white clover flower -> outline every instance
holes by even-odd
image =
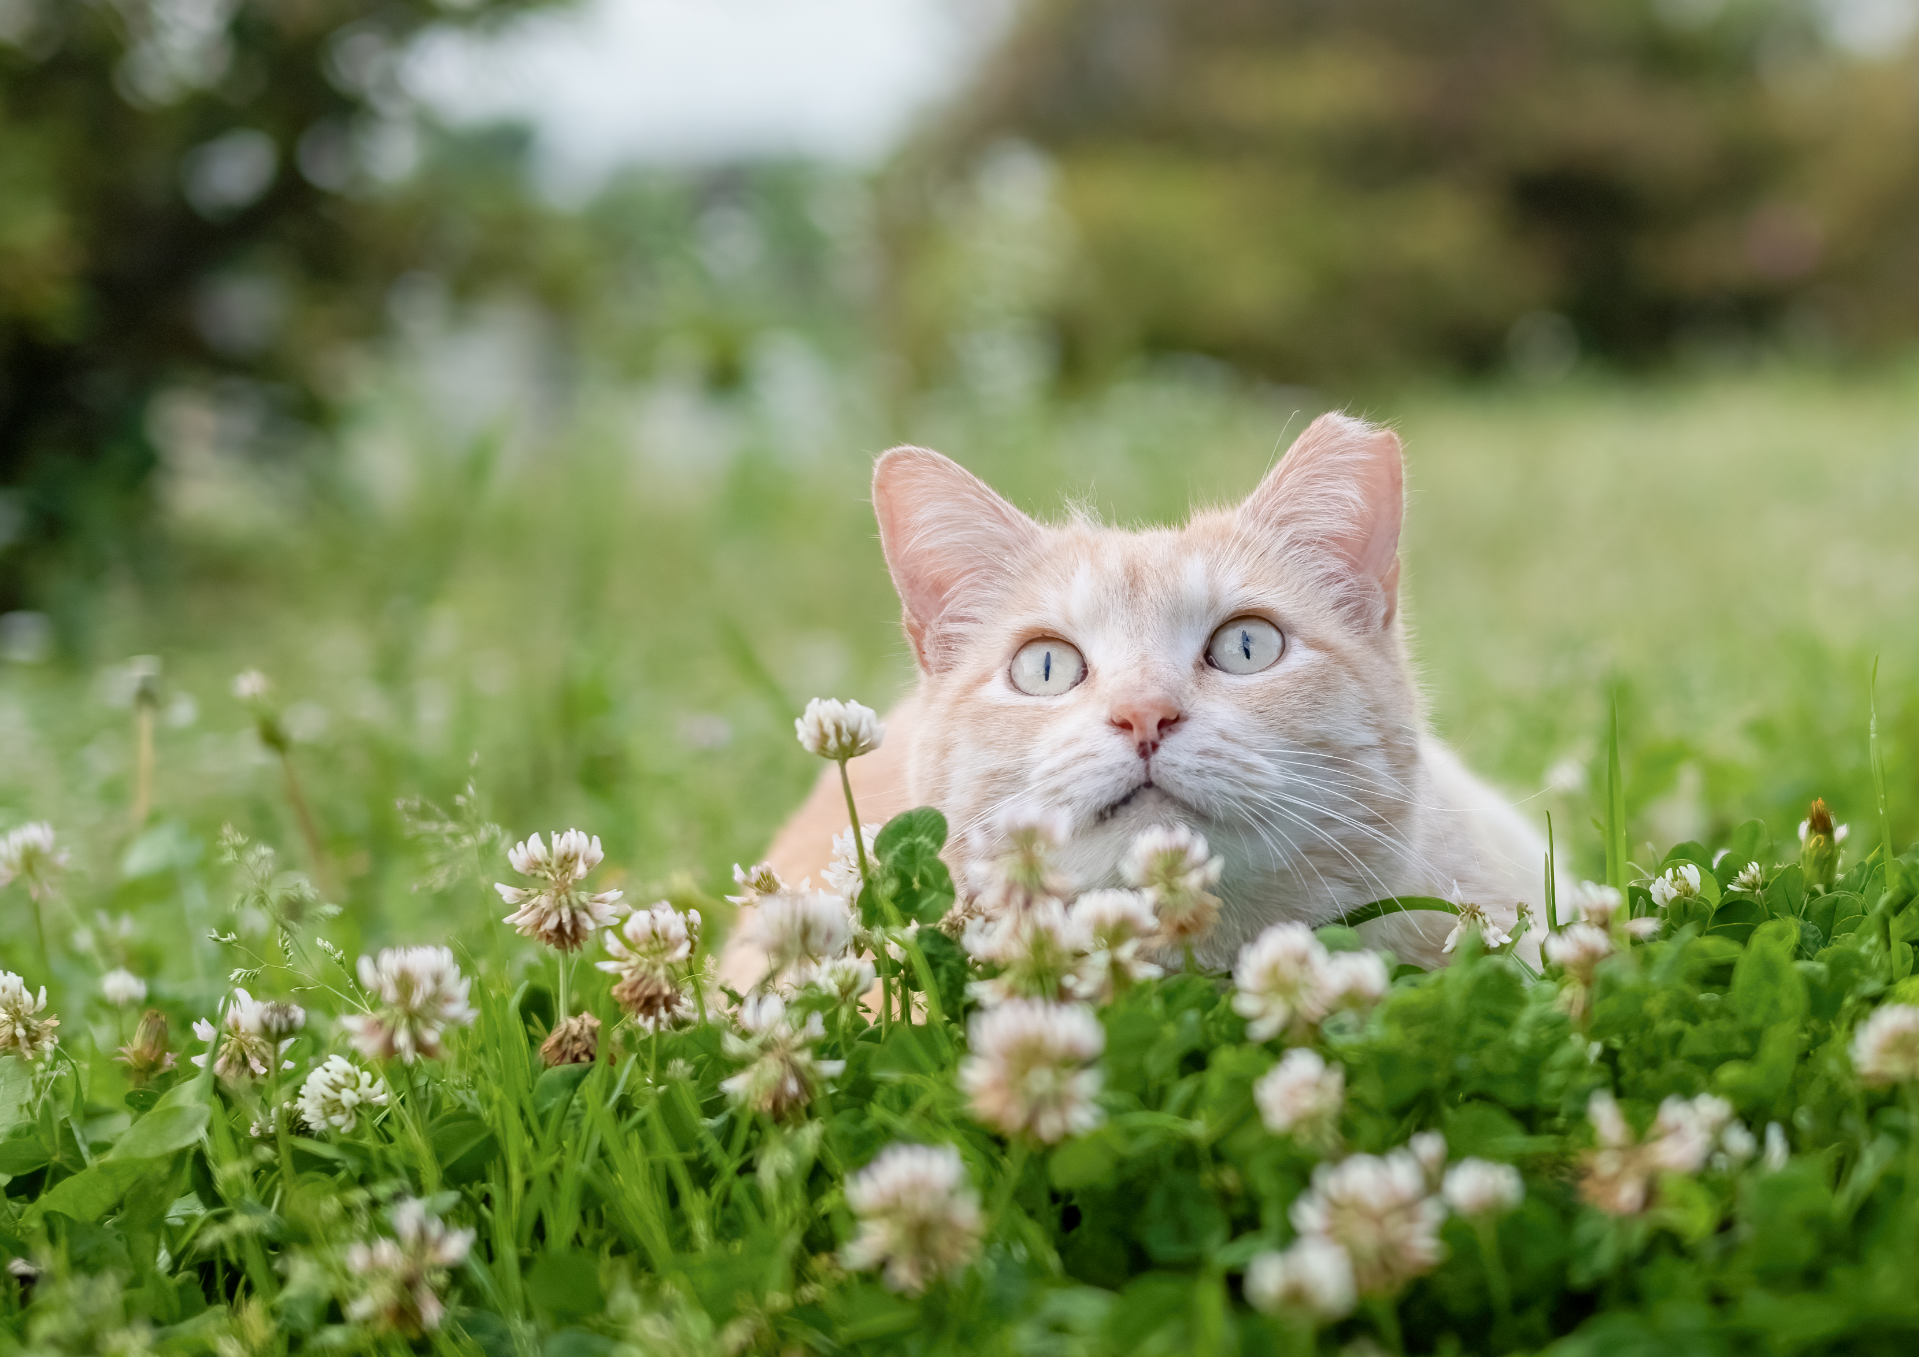
[[[1075,929],[1087,941],[1088,953],[1066,983],[1070,995],[1101,1004],[1129,985],[1164,975],[1161,967],[1145,958],[1143,952],[1156,927],[1156,917],[1149,899],[1139,892],[1122,890],[1094,890],[1081,895],[1071,906],[1070,916]]]
[[[1284,1252],[1268,1251],[1255,1255],[1246,1268],[1244,1290],[1248,1302],[1266,1314],[1298,1313],[1319,1324],[1331,1323],[1352,1314],[1358,1298],[1352,1261],[1343,1247],[1329,1239],[1306,1234]]]
[[[1188,944],[1211,932],[1222,904],[1210,891],[1222,875],[1224,860],[1211,854],[1206,839],[1184,825],[1147,828],[1136,837],[1120,865],[1122,875],[1128,885],[1146,892],[1153,902],[1160,940],[1176,945]]]
[[[24,885],[31,899],[37,902],[47,897],[57,885],[59,877],[68,864],[70,855],[59,847],[55,831],[48,821],[36,821],[23,824],[0,836],[0,889],[17,879]]]
[[[834,837],[832,843],[833,856],[823,873],[825,883],[851,905],[856,903],[865,883],[861,875],[859,856],[855,850],[851,826]],[[875,847],[880,827],[872,825],[861,825],[861,834],[868,863],[876,859]]]
[[[234,697],[242,701],[251,702],[263,700],[270,695],[272,688],[271,680],[259,669],[249,668],[235,676],[231,684],[231,690]]]
[[[359,981],[377,1005],[373,1013],[347,1016],[341,1020],[359,1052],[368,1059],[400,1059],[409,1064],[422,1056],[434,1058],[443,1054],[443,1038],[447,1027],[470,1024],[478,1014],[468,1003],[470,981],[462,975],[449,948],[418,946],[382,949],[377,959],[363,955],[358,962]]]
[[[1768,1122],[1764,1136],[1763,1165],[1768,1172],[1779,1172],[1787,1166],[1790,1156],[1790,1146],[1783,1127],[1779,1122]]]
[[[1523,1181],[1518,1171],[1511,1165],[1467,1157],[1446,1171],[1442,1191],[1443,1200],[1457,1214],[1470,1219],[1504,1214],[1518,1207],[1524,1196]]]
[[[1757,1140],[1743,1122],[1735,1119],[1729,1122],[1719,1136],[1720,1150],[1713,1155],[1710,1162],[1714,1168],[1723,1171],[1740,1167],[1752,1159],[1759,1149]]]
[[[1314,1171],[1309,1189],[1290,1207],[1290,1219],[1301,1234],[1323,1238],[1341,1246],[1351,1261],[1356,1289],[1360,1295],[1384,1296],[1394,1293],[1403,1283],[1437,1265],[1443,1254],[1437,1233],[1446,1213],[1440,1201],[1429,1194],[1426,1170],[1412,1153],[1402,1149],[1383,1157],[1364,1154],[1352,1155],[1335,1165],[1320,1164]]]
[[[1468,931],[1479,932],[1484,947],[1491,951],[1511,942],[1511,935],[1492,920],[1483,907],[1476,903],[1464,902],[1459,905],[1457,921],[1442,944],[1442,953],[1450,954]]]
[[[663,900],[644,910],[634,910],[619,928],[602,935],[610,959],[595,963],[599,970],[619,977],[612,990],[614,999],[645,1031],[656,1032],[688,1020],[695,1010],[681,973],[698,941],[701,919],[697,909],[682,913]]]
[[[859,1004],[875,982],[877,973],[873,962],[863,957],[844,955],[825,964],[815,973],[810,982],[812,986],[832,996],[838,1006],[849,1009]]]
[[[1542,944],[1546,960],[1561,967],[1580,985],[1590,985],[1598,964],[1614,952],[1611,937],[1600,928],[1587,923],[1574,923],[1548,935]]]
[[[826,1036],[820,1013],[808,1013],[803,1023],[796,1025],[788,1015],[784,1001],[774,993],[759,993],[746,998],[738,1018],[746,1037],[729,1032],[723,1036],[723,1049],[730,1059],[752,1062],[744,1069],[720,1082],[720,1088],[737,1105],[777,1118],[811,1101],[827,1079],[837,1078],[844,1070],[844,1061],[817,1059],[810,1046]]]
[[[885,728],[875,712],[859,703],[816,698],[808,703],[802,716],[795,721],[796,736],[806,752],[839,763],[868,753],[880,747],[885,735]]]
[[[1736,890],[1759,893],[1765,885],[1765,871],[1757,861],[1750,861],[1735,875],[1731,887]]]
[[[279,1040],[302,1024],[305,1014],[294,1005],[273,1005],[253,999],[246,989],[234,989],[218,1027],[204,1019],[195,1020],[192,1029],[196,1037],[209,1043],[210,1050],[191,1058],[194,1065],[205,1068],[211,1056],[215,1074],[223,1080],[235,1084],[266,1077],[291,1040]],[[298,1021],[286,1021],[293,1014],[298,1014]]]
[[[1587,881],[1582,881],[1565,893],[1565,898],[1570,907],[1571,914],[1576,920],[1606,931],[1626,903],[1620,891],[1609,885]]]
[[[1414,1133],[1409,1139],[1405,1149],[1420,1166],[1425,1175],[1430,1189],[1435,1190],[1439,1188],[1447,1160],[1448,1148],[1443,1134],[1435,1129]]]
[[[758,902],[751,930],[757,951],[766,958],[766,971],[758,982],[762,987],[777,984],[804,985],[822,966],[845,953],[854,936],[854,921],[841,897],[829,893],[809,892],[767,896]]]
[[[731,903],[742,906],[751,904],[761,896],[784,893],[788,889],[770,862],[763,861],[750,869],[742,868],[737,862],[733,867],[733,878],[741,895],[725,897]]]
[[[1058,900],[1049,898],[1038,901],[1028,909],[998,918],[975,920],[964,933],[961,944],[976,961],[1000,967],[998,976],[970,983],[969,992],[983,1004],[993,1005],[1017,998],[1059,1000],[1092,946],[1091,935]]]
[[[1317,1022],[1334,1012],[1344,1010],[1362,1011],[1376,1005],[1384,996],[1391,983],[1383,960],[1377,953],[1367,950],[1330,953],[1319,967],[1316,987],[1304,1012],[1309,1021]]]
[[[145,981],[124,968],[116,968],[101,976],[100,987],[102,997],[110,1004],[116,1007],[124,1007],[144,1003],[148,992]]]
[[[1875,1087],[1919,1081],[1919,1006],[1893,1003],[1881,1006],[1856,1030],[1851,1050],[1852,1061],[1864,1084]]]
[[[1309,1012],[1316,1011],[1322,970],[1328,958],[1326,949],[1303,923],[1280,923],[1267,928],[1252,942],[1241,949],[1234,968],[1234,1010],[1248,1020],[1248,1038],[1264,1042],[1286,1029]]]
[[[54,1030],[59,1024],[57,1016],[38,1017],[46,1009],[47,999],[45,987],[41,987],[36,995],[28,989],[22,977],[14,972],[0,971],[0,1053],[11,1051],[30,1064],[49,1055],[59,1043]]]
[[[1330,1065],[1312,1048],[1302,1047],[1288,1050],[1277,1065],[1253,1084],[1253,1095],[1264,1125],[1275,1134],[1294,1134],[1307,1143],[1323,1143],[1333,1138],[1344,1102],[1344,1073],[1342,1065]]]
[[[514,912],[501,920],[513,925],[519,933],[565,952],[579,950],[592,932],[615,921],[621,890],[589,894],[575,887],[604,858],[599,838],[575,829],[554,833],[550,848],[537,832],[508,851],[509,862],[518,873],[544,882],[537,890],[495,883],[495,889]]]
[[[448,1271],[464,1262],[476,1234],[470,1229],[449,1229],[417,1199],[405,1198],[393,1205],[391,1216],[395,1237],[351,1244],[345,1254],[346,1268],[354,1275],[357,1292],[346,1304],[346,1318],[356,1322],[372,1322],[379,1328],[412,1336],[438,1328],[446,1313],[441,1294],[449,1282]]]
[[[1701,879],[1700,870],[1697,865],[1688,862],[1677,864],[1652,880],[1649,890],[1656,905],[1662,909],[1666,908],[1675,900],[1689,900],[1699,897]]]
[[[1002,845],[993,860],[969,862],[966,873],[973,892],[986,914],[1016,912],[1044,898],[1065,898],[1072,894],[1072,882],[1057,868],[1056,857],[1070,836],[1071,818],[1064,810],[1036,810],[1029,806],[1016,806],[998,818],[996,839]]]
[[[884,1281],[892,1290],[918,1295],[936,1278],[958,1274],[977,1253],[984,1228],[978,1197],[969,1184],[964,1164],[953,1147],[894,1143],[845,1183],[844,1197],[859,1223],[859,1232],[842,1250],[841,1261],[849,1270],[864,1271],[884,1267]]]
[[[1586,1170],[1579,1189],[1586,1200],[1609,1214],[1624,1216],[1640,1213],[1650,1200],[1652,1182],[1657,1173],[1693,1174],[1704,1168],[1720,1146],[1729,1163],[1742,1135],[1750,1143],[1750,1134],[1733,1119],[1731,1103],[1708,1093],[1687,1100],[1675,1096],[1666,1098],[1644,1140],[1635,1137],[1612,1095],[1603,1088],[1592,1093],[1587,1110],[1599,1145],[1586,1156]],[[1739,1128],[1728,1145],[1724,1135],[1733,1125]]]
[[[353,1131],[362,1109],[383,1106],[387,1103],[387,1090],[383,1082],[342,1055],[331,1055],[307,1076],[297,1097],[298,1110],[305,1125],[316,1132],[330,1129],[341,1132]]]
[[[1734,1108],[1727,1100],[1710,1094],[1701,1094],[1689,1100],[1671,1096],[1663,1100],[1647,1141],[1650,1157],[1656,1169],[1692,1175],[1705,1167],[1722,1133],[1732,1121]]]
[[[1090,1007],[1015,999],[974,1015],[967,1030],[970,1053],[960,1065],[959,1082],[978,1120],[1008,1135],[1026,1134],[1048,1144],[1091,1130],[1104,1119],[1095,1099],[1102,1085],[1102,1074],[1094,1063],[1104,1049],[1105,1033]]]

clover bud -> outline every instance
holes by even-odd
[[[1811,804],[1808,817],[1799,827],[1799,836],[1802,844],[1801,865],[1806,886],[1810,890],[1824,891],[1830,889],[1836,877],[1839,857],[1839,846],[1847,838],[1848,826],[1835,824],[1830,811],[1823,799],[1815,799]]]

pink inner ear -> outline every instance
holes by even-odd
[[[899,447],[884,454],[876,464],[873,495],[884,553],[903,606],[905,626],[922,668],[937,669],[944,654],[941,635],[978,620],[981,606],[1010,581],[1013,567],[1037,546],[1040,528],[971,473],[937,452],[917,447]]]
[[[1387,626],[1395,615],[1399,568],[1397,549],[1403,515],[1403,457],[1394,432],[1336,412],[1320,416],[1309,426],[1239,510],[1241,522],[1277,542],[1287,552],[1316,549],[1337,559],[1350,581],[1370,586],[1360,592],[1384,603],[1383,613],[1376,614],[1378,625]]]

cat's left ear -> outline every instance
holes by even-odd
[[[1403,516],[1403,459],[1399,440],[1392,431],[1340,413],[1327,413],[1314,420],[1236,513],[1241,526],[1265,539],[1331,591],[1355,624],[1372,631],[1388,627],[1396,615],[1400,564],[1397,551]]]

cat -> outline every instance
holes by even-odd
[[[952,460],[922,447],[897,447],[878,458],[872,491],[881,540],[918,670],[917,689],[887,715],[883,747],[849,764],[862,820],[873,825],[916,805],[936,806],[949,818],[953,866],[990,853],[1012,818],[1047,813],[1068,831],[1057,864],[1079,889],[1118,884],[1118,862],[1145,827],[1186,824],[1224,858],[1219,923],[1194,949],[1199,965],[1222,969],[1269,924],[1291,919],[1318,926],[1364,903],[1392,896],[1435,896],[1478,904],[1509,933],[1522,903],[1533,919],[1519,946],[1537,958],[1545,845],[1528,823],[1429,732],[1398,605],[1404,459],[1395,433],[1337,412],[1316,418],[1243,504],[1195,513],[1184,527],[1123,531],[1079,513],[1050,526],[1029,518]],[[820,878],[847,819],[836,768],[829,767],[767,854],[784,879]],[[1368,944],[1425,967],[1443,963],[1451,914],[1403,912],[1361,926]],[[750,983],[758,971],[736,946],[723,970]]]

